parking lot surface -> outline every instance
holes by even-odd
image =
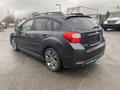
[[[120,90],[120,31],[108,31],[104,33],[107,43],[106,51],[104,57],[100,59],[100,61],[95,63],[95,64],[90,65],[87,67],[76,69],[65,69],[58,73],[56,73],[49,71],[46,67],[43,62],[40,61],[40,60],[33,57],[20,51],[19,52],[15,52],[10,45],[9,40],[9,36],[11,32],[15,32],[14,31],[13,27],[8,29],[4,31],[6,32],[0,32],[0,90]]]

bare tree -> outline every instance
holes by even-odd
[[[15,15],[13,14],[9,15],[7,15],[3,20],[3,22],[5,22],[7,27],[8,27],[10,23],[15,23]]]

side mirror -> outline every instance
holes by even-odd
[[[22,27],[21,25],[17,25],[15,28],[15,32],[19,33],[21,31]]]

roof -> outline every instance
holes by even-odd
[[[92,17],[81,14],[76,13],[78,14],[72,14],[64,15],[63,13],[59,12],[50,12],[48,13],[42,13],[34,17],[35,18],[43,17],[55,19],[59,21],[65,20],[73,17],[85,17],[90,18]]]

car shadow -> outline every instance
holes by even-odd
[[[31,60],[35,60],[33,61],[40,64],[41,67],[41,65],[45,67],[46,67],[46,71],[45,72],[59,76],[67,77],[71,78],[75,75],[77,77],[85,77],[85,76],[90,74],[88,73],[92,73],[98,71],[99,67],[99,65],[95,63],[95,62],[89,65],[83,67],[75,68],[66,68],[68,69],[63,68],[61,71],[57,72],[53,72],[48,69],[47,68],[44,62],[45,61],[40,60],[40,59],[29,54],[25,52],[21,51],[17,52],[20,53],[26,56],[27,57],[31,58]]]
[[[72,75],[72,76],[75,75],[79,74],[83,75],[91,73],[95,71],[97,71],[98,67],[99,68],[97,64],[95,63],[85,66],[77,68],[71,68],[73,69],[67,68],[69,69],[63,69],[60,73],[67,76]]]

